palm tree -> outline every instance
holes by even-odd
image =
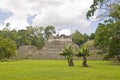
[[[81,47],[77,48],[77,55],[75,56],[79,57],[83,57],[82,67],[83,66],[84,67],[88,67],[87,62],[87,57],[89,54],[89,52],[87,46],[83,46],[80,48]]]
[[[61,54],[59,54],[65,56],[68,62],[68,66],[74,66],[73,57],[73,52],[74,54],[72,45],[67,45],[69,46],[65,46]]]

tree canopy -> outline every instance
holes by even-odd
[[[119,7],[120,9],[120,1],[118,0],[93,0],[93,3],[90,7],[90,11],[89,9],[86,15],[87,19],[88,18],[94,15],[94,14],[97,10],[101,10],[103,12],[100,14],[98,14],[104,17],[106,16],[118,19],[120,19],[119,14],[120,14],[119,9],[120,11]]]
[[[26,29],[22,29],[17,31],[18,30],[9,30],[9,27],[10,23],[5,25],[7,26],[2,30],[0,30],[0,37],[5,38],[9,38],[15,41],[18,49],[19,46],[28,45],[33,45],[37,47],[39,49],[40,49],[44,46],[45,42],[45,40],[47,40],[51,34],[52,35],[54,32],[55,34],[55,27],[53,26],[47,26],[46,28],[37,26],[36,27],[28,26],[27,25]]]
[[[74,32],[76,33],[71,34],[72,39],[74,43],[80,46],[85,40],[84,36],[78,31]]]
[[[93,0],[93,4],[90,7],[90,11],[89,9],[86,15],[87,19],[88,18],[94,15],[95,11],[98,10],[102,12],[99,17],[105,17],[103,18],[107,17],[108,18],[103,20],[105,21],[103,23],[99,23],[98,26],[97,30],[96,28],[95,36],[94,41],[95,39],[95,46],[96,46],[104,52],[107,53],[106,58],[111,58],[111,57],[113,58],[118,57],[119,63],[120,61],[120,56],[119,58],[120,52],[120,25],[119,27],[120,23],[120,0]]]
[[[15,41],[14,41],[9,38],[4,38],[0,37],[0,57],[1,61],[5,60],[5,59],[15,55],[16,51],[17,47],[16,49],[16,45]]]
[[[56,33],[55,28],[54,26],[48,26],[45,28],[45,32],[44,32],[46,40],[48,40],[50,36],[51,35]]]

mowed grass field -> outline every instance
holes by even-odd
[[[66,60],[17,60],[19,61],[4,62],[0,62],[0,80],[120,80],[120,65],[111,64],[111,62],[107,61],[88,61],[88,63],[90,67],[81,67],[81,61],[79,60],[74,61],[76,66],[72,67],[67,66],[67,64]]]

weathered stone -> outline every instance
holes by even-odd
[[[72,40],[71,37],[63,35],[59,36],[51,36],[44,47],[42,48],[44,49],[40,50],[39,55],[39,59],[64,59],[64,57],[59,54],[61,53],[63,52],[61,52],[65,45],[72,44]]]
[[[29,45],[23,45],[25,46],[20,46],[18,50],[17,51],[17,58],[20,59],[36,59],[38,55],[38,50],[35,46]]]

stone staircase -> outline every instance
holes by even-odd
[[[52,43],[46,43],[46,44],[39,52],[39,57],[37,58],[42,59],[46,59],[44,60],[49,59],[65,59],[65,57],[60,55],[62,53],[62,49],[63,49],[65,45],[69,44],[71,43],[65,43],[56,42]]]

